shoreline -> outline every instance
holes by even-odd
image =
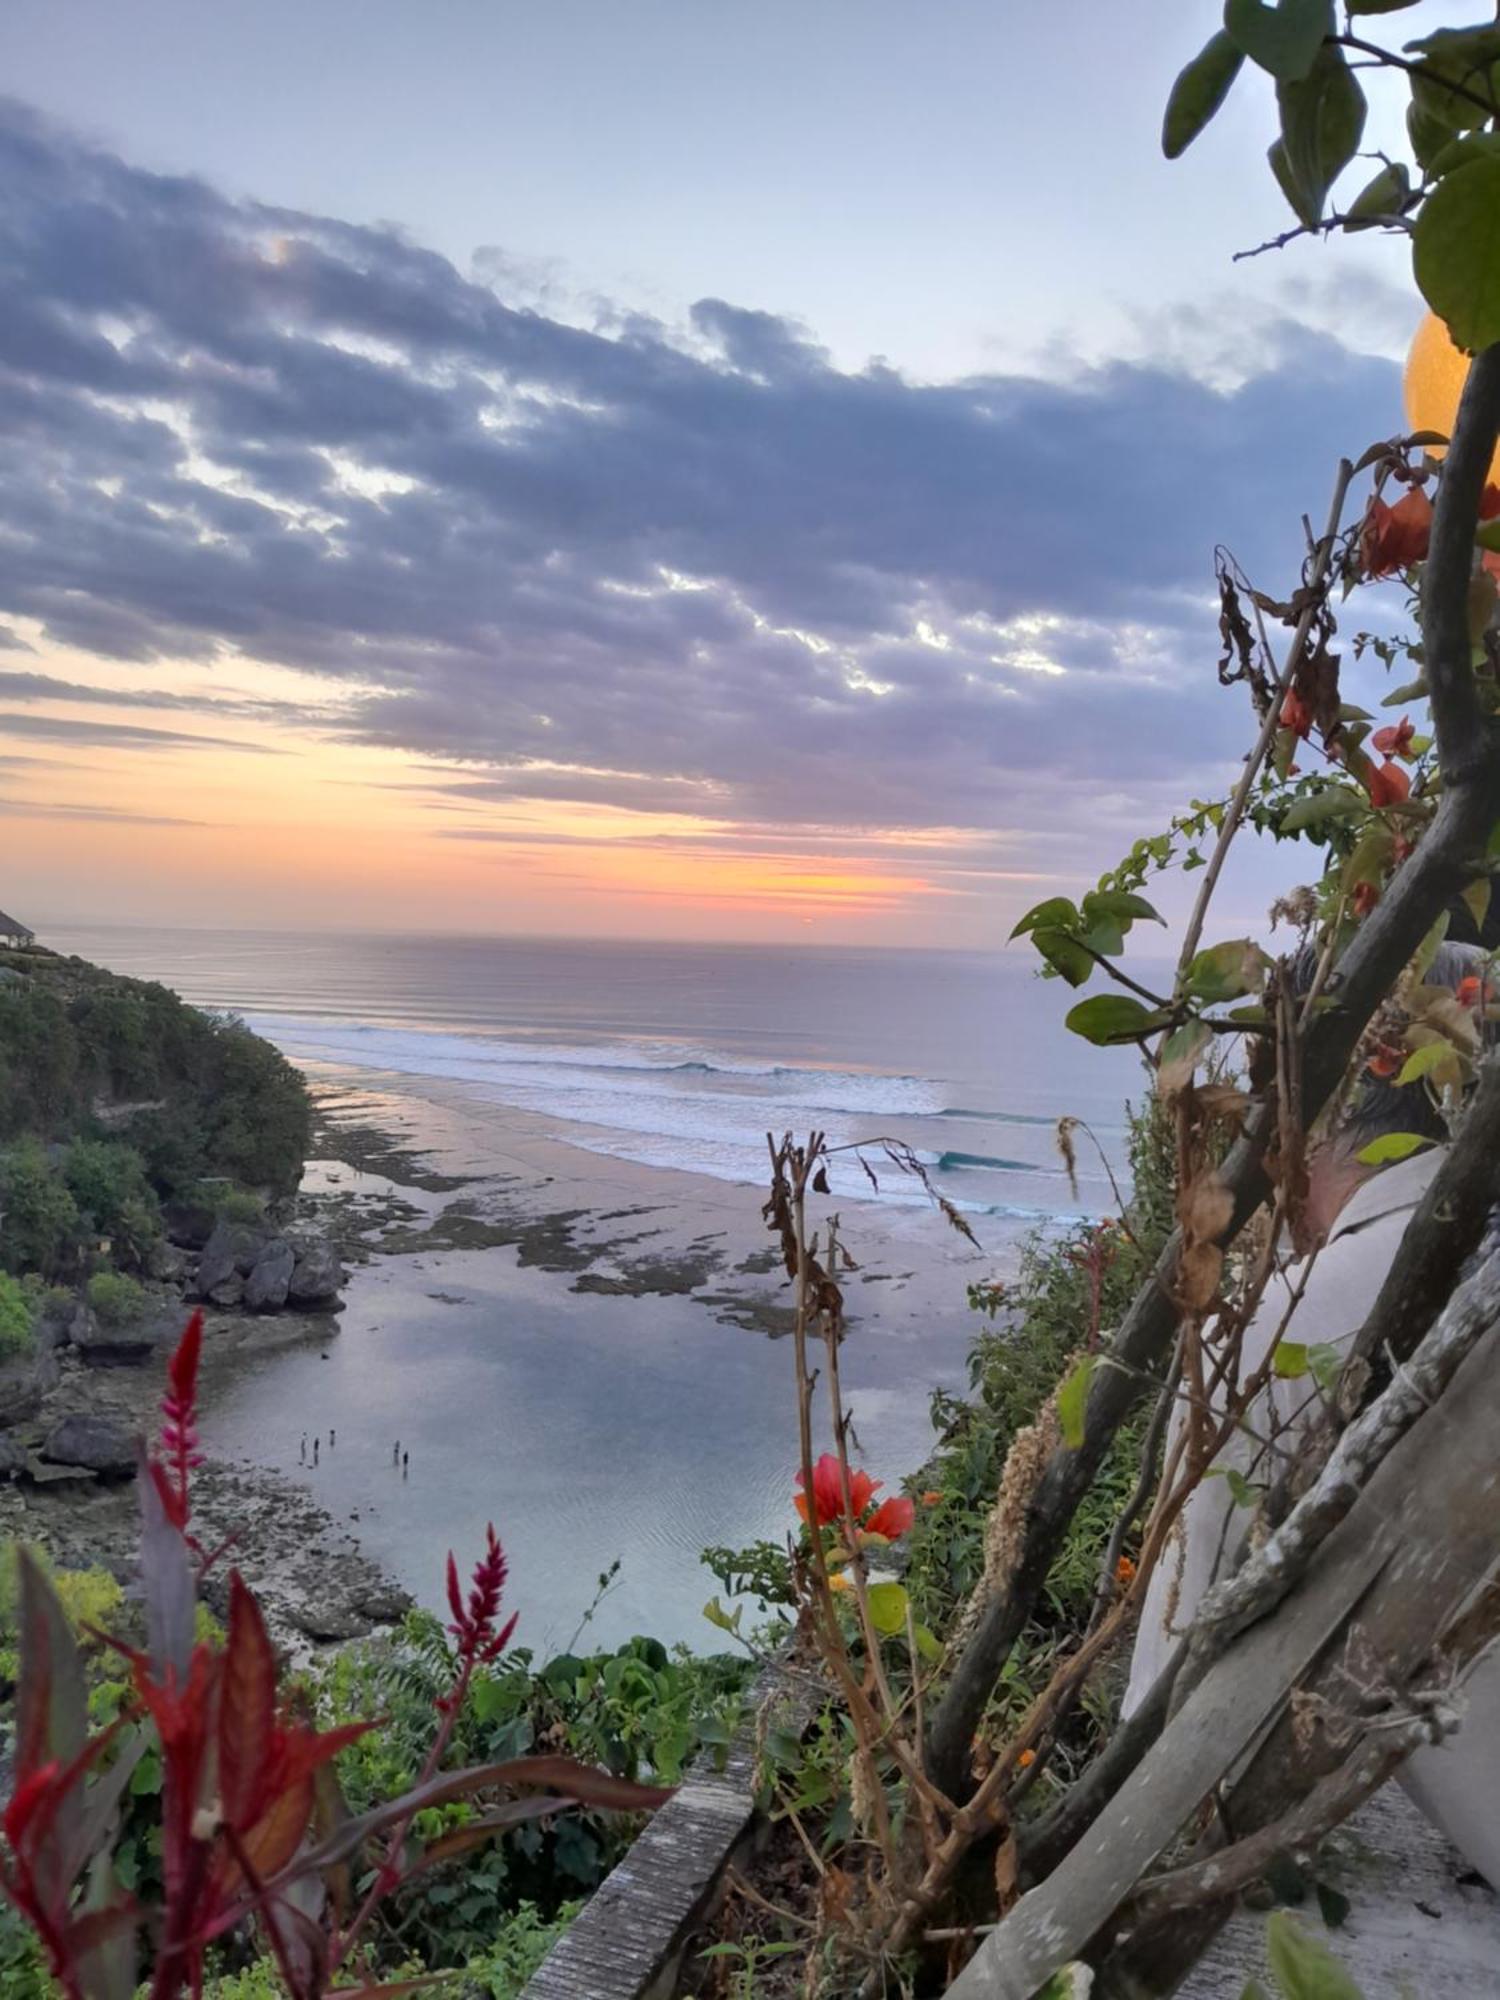
[[[702,1605],[715,1588],[700,1551],[786,1533],[796,1444],[789,1290],[754,1187],[602,1156],[560,1140],[540,1117],[481,1102],[459,1085],[308,1065],[319,1133],[305,1186],[353,1269],[330,1366],[294,1349],[271,1361],[248,1355],[205,1430],[210,1446],[274,1467],[354,1522],[367,1555],[436,1611],[446,1550],[478,1542],[491,1519],[508,1546],[526,1645],[565,1644],[603,1572],[619,1556],[624,1570],[593,1630],[604,1644],[637,1632],[705,1647]],[[977,1252],[934,1211],[884,1202],[843,1202],[843,1234],[859,1267],[849,1275],[847,1371],[862,1448],[872,1469],[892,1487],[931,1452],[930,1392],[963,1389],[973,1327],[966,1284],[1009,1268],[1022,1227],[994,1231]],[[298,1463],[298,1431],[337,1427],[338,1447],[315,1471]],[[409,1481],[391,1467],[396,1438],[412,1451]]]
[[[411,1090],[409,1079],[308,1066],[315,1138],[294,1213],[334,1237],[351,1274],[341,1314],[208,1313],[202,1423],[207,1459],[195,1486],[206,1544],[238,1531],[221,1576],[235,1563],[263,1599],[278,1640],[295,1652],[360,1636],[397,1620],[416,1599],[436,1606],[448,1541],[432,1520],[432,1450],[419,1463],[420,1493],[394,1488],[384,1445],[352,1465],[357,1428],[337,1461],[327,1449],[317,1474],[295,1462],[296,1432],[315,1425],[327,1382],[360,1378],[359,1353],[382,1333],[395,1302],[442,1363],[445,1349],[547,1314],[577,1346],[540,1405],[542,1422],[567,1435],[594,1369],[589,1352],[608,1367],[621,1340],[647,1377],[658,1364],[645,1345],[665,1328],[675,1342],[667,1387],[750,1372],[752,1390],[786,1377],[787,1463],[791,1457],[791,1373],[780,1338],[791,1325],[784,1274],[763,1225],[760,1189],[600,1156],[568,1145],[526,1114],[476,1105],[459,1091]],[[963,1284],[1005,1259],[1005,1240],[977,1253],[931,1212],[892,1203],[844,1203],[844,1230],[860,1267],[847,1279],[854,1354],[926,1352],[925,1328],[935,1314],[970,1331]],[[58,1483],[43,1493],[0,1490],[0,1531],[44,1542],[62,1565],[133,1568],[139,1527],[134,1484]],[[154,1429],[166,1349],[142,1365],[69,1377],[74,1396],[141,1431]],[[953,1339],[898,1397],[875,1381],[863,1409],[875,1431],[910,1430],[912,1407],[941,1382],[955,1385],[957,1352]],[[749,1510],[783,1506],[768,1472],[752,1480],[732,1425],[720,1452],[723,1478],[746,1483]],[[675,1559],[681,1599],[703,1544],[736,1537],[689,1498],[679,1511],[697,1539]],[[551,1576],[527,1642],[564,1639],[574,1623]],[[661,1617],[661,1635],[700,1643],[695,1608],[678,1602]],[[682,1468],[663,1458],[627,1486],[676,1491]],[[619,1552],[608,1543],[555,1559],[595,1576]],[[635,1629],[656,1632],[648,1591],[635,1582]],[[697,1571],[697,1603],[713,1590],[707,1571]],[[269,1441],[255,1425],[286,1425]],[[679,1445],[665,1424],[662,1450]],[[605,1507],[606,1538],[618,1516]]]

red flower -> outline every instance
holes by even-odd
[[[1405,757],[1411,755],[1411,746],[1415,733],[1415,727],[1408,716],[1403,716],[1399,724],[1385,727],[1375,732],[1371,739],[1372,747],[1386,757]]]
[[[1369,1058],[1366,1066],[1369,1074],[1381,1080],[1388,1080],[1398,1074],[1407,1059],[1405,1049],[1383,1042],[1376,1045]]]
[[[1489,984],[1477,974],[1469,974],[1460,981],[1456,990],[1456,997],[1460,1005],[1472,1008],[1477,1008],[1487,1003],[1491,996]]]
[[[863,1532],[878,1535],[889,1541],[897,1540],[911,1528],[915,1512],[914,1502],[909,1498],[893,1496],[884,1501],[863,1524]]]
[[[1377,497],[1371,500],[1361,527],[1359,550],[1360,568],[1369,580],[1389,576],[1426,558],[1431,530],[1432,506],[1424,493],[1413,487],[1392,508]]]
[[[461,1668],[490,1663],[503,1651],[515,1628],[518,1614],[513,1614],[502,1627],[495,1627],[509,1566],[492,1524],[487,1525],[486,1553],[475,1566],[467,1606],[461,1597],[454,1555],[450,1550],[447,1567],[447,1593],[454,1620],[450,1628],[457,1640]]]
[[[1372,882],[1362,881],[1355,885],[1352,897],[1352,906],[1356,915],[1362,918],[1369,915],[1379,900],[1380,888]]]
[[[826,1525],[843,1518],[843,1500],[839,1461],[834,1454],[824,1453],[813,1468],[813,1504],[818,1524]],[[849,1476],[852,1512],[857,1523],[882,1483],[871,1479],[866,1473],[851,1468]],[[796,1510],[805,1523],[808,1519],[807,1499],[803,1492],[793,1497]],[[803,1476],[800,1470],[795,1478],[798,1486],[803,1487]]]
[[[1287,691],[1281,709],[1279,719],[1281,727],[1292,731],[1303,739],[1309,736],[1313,721],[1312,713],[1303,697],[1296,687],[1292,686]]]
[[[1405,801],[1410,795],[1410,777],[1399,765],[1388,759],[1381,766],[1372,769],[1368,781],[1368,790],[1372,805],[1378,809]]]

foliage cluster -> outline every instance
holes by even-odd
[[[474,1673],[467,1704],[455,1723],[451,1754],[458,1763],[479,1765],[541,1752],[561,1752],[624,1779],[672,1786],[700,1748],[722,1752],[736,1728],[751,1663],[723,1656],[699,1657],[638,1637],[607,1653],[559,1655],[543,1664],[522,1647]],[[429,1967],[464,1963],[484,1953],[505,1913],[530,1906],[545,1923],[604,1879],[640,1828],[635,1819],[584,1807],[503,1833],[480,1852],[412,1881],[392,1904],[386,1949],[413,1954]],[[352,1646],[309,1670],[302,1682],[314,1716],[329,1728],[375,1713],[383,1725],[341,1752],[337,1771],[350,1809],[357,1812],[413,1784],[425,1753],[434,1705],[451,1683],[455,1665],[451,1636],[429,1613],[413,1612],[395,1639]],[[419,1815],[413,1833],[432,1842],[456,1832],[475,1816],[472,1804],[456,1800]]]
[[[7,1273],[0,1271],[0,1362],[28,1352],[32,1343],[33,1304],[28,1289]]]
[[[259,1219],[262,1204],[252,1188],[283,1196],[297,1186],[310,1135],[310,1113],[303,1080],[280,1053],[237,1021],[203,1013],[158,984],[119,977],[83,962],[36,953],[9,955],[20,976],[0,984],[0,1269],[72,1281],[102,1257],[124,1271],[143,1270],[162,1232],[161,1204],[184,1201],[240,1219]]]

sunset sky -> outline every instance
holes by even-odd
[[[1216,686],[1215,541],[1279,593],[1294,584],[1302,511],[1322,516],[1334,459],[1400,427],[1397,362],[1418,314],[1400,249],[1367,239],[1230,262],[1290,222],[1262,164],[1273,108],[1254,78],[1185,161],[1164,164],[1156,138],[1170,77],[1216,22],[1216,6],[1085,0],[1028,9],[888,0],[498,4],[494,0],[6,0],[0,28],[0,392],[0,904],[38,926],[90,920],[989,945],[1040,895],[1080,887],[1191,794],[1225,786],[1247,725],[1241,698]]]

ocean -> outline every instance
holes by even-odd
[[[1064,1112],[1086,1119],[1113,1165],[1121,1165],[1124,1099],[1140,1086],[1140,1069],[1129,1052],[1090,1050],[1062,1027],[1067,989],[1037,978],[1031,953],[975,953],[541,940],[154,930],[98,926],[60,932],[55,945],[128,973],[162,980],[196,1004],[236,1012],[298,1062],[456,1084],[473,1101],[541,1113],[577,1148],[753,1185],[764,1177],[766,1131],[824,1129],[834,1145],[886,1135],[915,1149],[940,1191],[966,1211],[1029,1216],[1105,1209],[1111,1196],[1095,1155],[1082,1146],[1078,1195],[1070,1191],[1054,1141],[1056,1121]],[[831,1185],[843,1199],[923,1203],[919,1185],[886,1173],[875,1190],[855,1160],[835,1161]]]
[[[358,1266],[329,1337],[255,1356],[214,1397],[203,1431],[214,1454],[272,1467],[306,1486],[391,1574],[436,1610],[446,1550],[477,1551],[491,1519],[507,1544],[524,1639],[543,1654],[571,1643],[600,1573],[618,1556],[621,1574],[587,1630],[590,1642],[615,1643],[637,1630],[707,1649],[720,1642],[701,1614],[716,1585],[698,1560],[701,1548],[786,1534],[797,1451],[790,1348],[733,1303],[749,1290],[784,1299],[760,1213],[768,1131],[824,1129],[834,1145],[870,1141],[874,1186],[852,1154],[834,1162],[831,1200],[857,1258],[842,1367],[864,1463],[892,1488],[931,1452],[930,1391],[963,1389],[974,1326],[967,1284],[1011,1273],[1026,1232],[1111,1206],[1109,1179],[1085,1141],[1075,1191],[1055,1150],[1056,1118],[1084,1117],[1116,1172],[1123,1165],[1125,1101],[1143,1081],[1129,1052],[1091,1050],[1062,1028],[1066,989],[1037,979],[1027,955],[77,928],[46,941],[241,1016],[368,1123],[464,1182],[460,1194],[416,1196],[431,1217],[451,1198],[484,1215],[562,1217],[588,1268],[507,1243],[450,1242]],[[909,1145],[979,1238],[976,1249],[944,1224],[920,1183],[888,1166],[877,1140]],[[379,1177],[327,1160],[310,1167],[310,1186],[379,1193]],[[639,1273],[654,1258],[712,1272],[686,1285]],[[318,1468],[301,1463],[302,1437],[326,1439]],[[406,1477],[391,1461],[396,1439],[412,1456]]]

